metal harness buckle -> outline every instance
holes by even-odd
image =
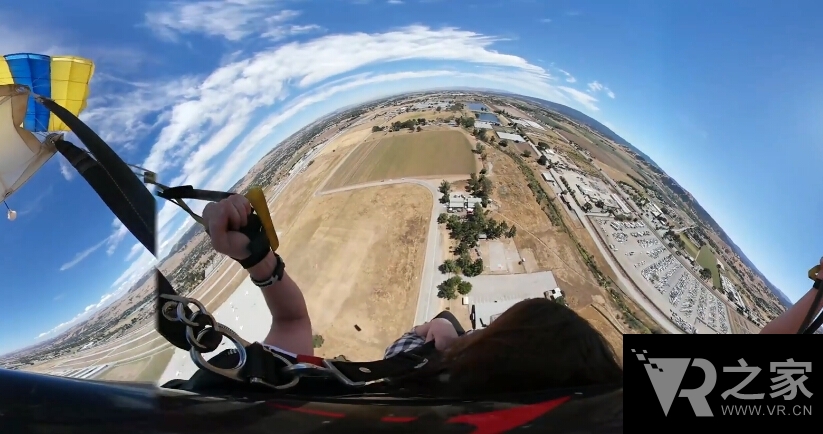
[[[189,353],[195,365],[200,368],[239,382],[259,384],[276,389],[287,389],[295,386],[299,381],[300,377],[296,376],[286,384],[280,385],[271,384],[260,378],[253,377],[249,378],[242,376],[242,370],[248,361],[248,355],[246,349],[251,343],[242,338],[230,328],[220,323],[208,312],[203,304],[195,299],[174,295],[164,294],[159,297],[170,300],[163,305],[162,313],[165,318],[172,321],[183,322],[186,326],[186,339],[191,346]],[[228,338],[234,345],[239,357],[238,363],[232,368],[220,368],[208,362],[203,355],[203,351],[209,348],[200,342],[211,331],[219,333],[223,337]],[[291,361],[271,350],[266,348],[269,353],[286,365],[286,369],[294,365]],[[192,310],[192,314],[186,318],[185,307],[192,303],[198,310]],[[195,335],[194,328],[204,325],[196,320],[205,318],[205,328]]]

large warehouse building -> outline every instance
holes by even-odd
[[[501,139],[509,140],[514,142],[516,143],[525,142],[525,140],[522,136],[515,134],[505,133],[501,132],[497,132],[498,137]]]

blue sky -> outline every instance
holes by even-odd
[[[396,92],[439,86],[464,85],[502,89],[552,100],[579,109],[606,124],[650,156],[702,203],[767,277],[794,300],[810,287],[804,272],[820,257],[821,181],[814,173],[821,165],[823,87],[819,29],[823,27],[823,5],[808,0],[786,3],[755,1],[686,2],[628,1],[332,1],[232,1],[178,2],[78,0],[65,9],[55,0],[17,3],[0,26],[0,53],[35,52],[86,56],[98,63],[84,119],[128,161],[156,170],[167,184],[191,183],[203,188],[227,189],[271,147],[309,121],[340,106]],[[136,240],[116,225],[110,212],[83,181],[56,157],[8,202],[20,214],[16,222],[0,221],[0,243],[5,249],[0,266],[3,277],[0,352],[51,336],[117,296],[151,263],[151,256],[136,246]],[[188,223],[181,211],[160,205],[161,245],[170,247]]]

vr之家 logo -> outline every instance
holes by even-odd
[[[710,417],[714,415],[705,397],[714,390],[717,380],[717,372],[713,364],[706,359],[698,358],[648,358],[646,349],[640,353],[632,349],[639,361],[643,363],[647,374],[651,382],[665,415],[668,414],[675,397],[688,398],[696,417]],[[812,396],[804,384],[807,379],[806,373],[811,372],[811,362],[795,362],[792,358],[784,362],[770,362],[770,372],[778,374],[772,378],[770,398],[782,397],[786,400],[793,400],[799,392],[808,398]],[[744,359],[739,359],[739,366],[723,367],[723,372],[746,373],[750,374],[736,386],[722,393],[721,398],[725,401],[729,396],[743,400],[758,400],[765,399],[765,393],[746,394],[741,392],[762,370],[756,366],[748,366]],[[704,382],[700,387],[693,389],[681,389],[680,385],[689,366],[700,368],[704,373]],[[811,407],[794,406],[802,407],[799,412],[795,410],[793,415],[811,415]],[[723,415],[741,414],[736,410],[726,405],[722,410]],[[763,414],[773,414],[778,412],[764,410]],[[755,410],[746,413],[754,415]],[[757,414],[761,414],[758,409]]]

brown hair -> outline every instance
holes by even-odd
[[[409,377],[410,382],[428,389],[432,386],[450,395],[469,395],[522,392],[557,388],[602,385],[622,383],[623,370],[611,346],[591,324],[568,307],[544,298],[536,298],[522,301],[509,308],[486,328],[460,338],[422,373]],[[440,387],[437,378],[444,373],[448,374],[448,381]]]

